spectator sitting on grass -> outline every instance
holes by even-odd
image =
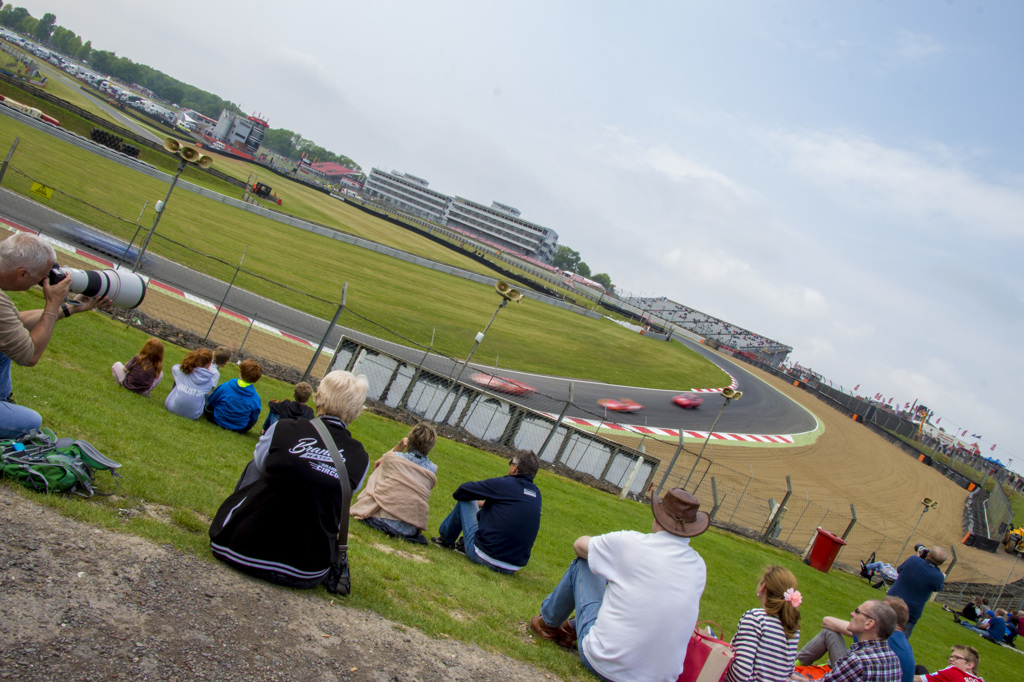
[[[889,605],[877,600],[868,600],[854,610],[845,628],[856,640],[845,655],[834,661],[832,669],[819,679],[823,682],[898,682],[902,679],[902,670],[900,661],[887,642],[895,629],[897,621],[895,612]],[[805,682],[813,678],[800,673],[799,667],[790,678],[793,682]],[[798,660],[802,660],[798,653]]]
[[[844,636],[855,637],[850,628],[851,622],[827,615],[822,622],[822,630],[797,653],[797,660],[800,665],[796,671],[806,673],[808,668],[825,669],[825,666],[812,665],[827,652],[829,659],[829,666],[834,668],[838,661],[847,654],[848,650]],[[887,639],[890,648],[899,660],[901,673],[901,682],[912,682],[915,670],[915,661],[913,652],[904,634],[904,629],[909,617],[909,611],[904,599],[887,595],[883,602],[891,608],[896,618],[894,629]]]
[[[210,368],[213,361],[213,352],[206,348],[189,351],[180,364],[172,366],[172,375],[175,383],[165,401],[165,408],[172,413],[193,420],[197,419],[202,415],[206,396],[216,386],[216,376]]]
[[[954,645],[948,658],[950,665],[946,668],[934,673],[920,675],[914,677],[914,682],[985,682],[982,678],[978,676],[978,667],[980,663],[980,656],[977,650],[973,647],[961,645]]]
[[[262,370],[258,362],[247,358],[239,364],[240,377],[226,382],[217,387],[207,398],[204,413],[207,419],[223,428],[245,434],[256,424],[261,411],[261,400],[253,385],[262,377]]]
[[[539,458],[531,451],[521,451],[509,461],[509,473],[505,476],[462,484],[452,495],[457,502],[453,510],[440,525],[437,536],[431,540],[440,547],[455,550],[461,534],[465,554],[468,559],[499,573],[512,574],[520,570],[528,563],[539,529],[541,513],[541,493],[533,481],[539,467]]]
[[[111,368],[113,377],[122,387],[146,397],[150,396],[152,389],[156,387],[163,378],[162,367],[164,352],[164,346],[160,340],[155,338],[150,338],[145,343],[141,351],[126,364],[115,362]]]
[[[397,445],[375,462],[373,471],[363,491],[351,509],[351,515],[365,522],[372,527],[391,536],[426,545],[427,541],[420,531],[427,529],[429,510],[429,496],[436,483],[437,466],[427,458],[436,443],[436,432],[433,426],[426,422],[420,422]]]
[[[250,462],[234,491],[221,505],[210,527],[211,550],[216,558],[255,577],[295,588],[313,588],[325,580],[337,550],[337,538],[343,516],[348,514],[348,500],[344,500],[337,470],[329,447],[311,420],[297,419],[278,421],[259,439]],[[369,458],[361,443],[352,436],[348,428],[361,413],[368,386],[367,377],[336,370],[327,374],[321,382],[315,400],[317,418],[325,427],[342,460],[353,495],[361,487],[368,468]]]
[[[785,682],[791,674],[797,654],[800,632],[800,613],[798,609],[802,599],[797,587],[797,579],[791,571],[781,566],[769,566],[765,570],[757,586],[756,592],[762,607],[749,610],[742,615],[731,643],[737,653],[726,675],[726,682]]]
[[[293,419],[300,418],[311,419],[315,417],[313,411],[307,404],[313,392],[311,385],[304,381],[296,384],[293,393],[293,400],[271,400],[268,405],[268,414],[262,428],[263,434],[275,423],[281,419]]]
[[[231,349],[226,346],[218,346],[213,353],[213,366],[210,367],[215,376],[214,386],[218,385],[220,382],[220,369],[224,367],[231,359],[232,355]]]

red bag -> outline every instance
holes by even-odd
[[[700,630],[700,623],[711,623],[708,621],[701,621],[697,625],[688,643],[686,656],[682,672],[676,682],[720,682],[724,679],[730,665],[736,654],[732,645],[709,634]],[[715,622],[711,624],[720,630]]]

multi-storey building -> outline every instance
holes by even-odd
[[[381,203],[393,205],[399,210],[443,225],[447,218],[447,209],[452,197],[430,189],[428,181],[409,174],[397,172],[387,172],[373,167],[366,181],[363,192],[371,198]]]
[[[430,189],[428,181],[406,173],[388,172],[373,168],[366,180],[364,194],[381,203],[393,205],[396,209],[446,226],[504,250],[549,262],[557,245],[558,236],[555,230],[521,219],[519,209],[494,201],[489,207],[461,197],[452,197]]]

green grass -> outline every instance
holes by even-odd
[[[205,422],[192,422],[168,413],[162,406],[171,384],[166,378],[148,400],[115,385],[108,369],[114,360],[126,361],[140,348],[146,336],[94,312],[60,324],[43,359],[36,368],[14,368],[15,393],[20,403],[36,408],[58,435],[84,438],[121,464],[124,478],[116,498],[85,498],[37,495],[26,490],[21,494],[57,508],[68,516],[121,532],[132,533],[214,561],[208,549],[207,524],[251,457],[257,436],[230,433]],[[527,634],[527,624],[572,558],[571,542],[578,536],[624,529],[648,531],[651,520],[649,507],[612,496],[542,471],[536,479],[545,500],[541,529],[529,566],[513,578],[497,575],[453,553],[389,539],[356,522],[351,531],[353,593],[344,603],[381,614],[433,636],[449,636],[538,665],[563,678],[589,679],[575,657],[548,643],[535,643]],[[713,529],[692,543],[708,564],[708,585],[701,602],[701,618],[718,622],[731,637],[740,614],[756,605],[754,590],[762,566],[778,563],[795,571],[803,594],[803,642],[815,634],[823,615],[845,615],[863,600],[879,596],[863,580],[841,573],[821,574],[781,551]],[[966,642],[982,649],[982,672],[989,680],[1016,679],[1020,664],[1016,653],[987,646],[955,624],[937,605],[928,605],[912,640],[918,660],[933,670],[943,666],[950,644]],[[442,438],[431,457],[439,466],[437,487],[431,498],[430,534],[454,504],[449,494],[462,482],[505,474],[505,460]],[[408,427],[365,412],[351,428],[374,459],[404,436]],[[264,401],[290,396],[291,387],[265,376],[256,386]],[[34,292],[13,296],[20,309],[39,307],[41,296]],[[167,367],[182,358],[184,350],[167,344]],[[233,376],[233,365],[222,369],[222,380]],[[319,590],[322,598],[338,599]]]
[[[436,328],[434,350],[462,358],[495,309],[498,298],[489,287],[436,272],[261,218],[179,189],[169,203],[151,247],[156,252],[225,281],[234,275],[234,267],[246,246],[245,269],[296,290],[315,292],[321,301],[242,273],[235,285],[328,320],[333,315],[344,282],[349,282],[347,309],[339,323],[379,336],[428,346]],[[729,383],[726,374],[699,355],[678,344],[655,342],[604,320],[595,320],[530,300],[502,311],[476,356],[477,362],[526,371],[659,388],[717,387]],[[0,149],[5,149],[16,134],[23,137],[12,165],[28,176],[118,214],[136,217],[146,200],[152,205],[166,194],[166,185],[4,118],[0,120]],[[130,241],[138,228],[132,223],[114,220],[58,192],[48,205]],[[429,257],[444,255],[449,261],[459,256],[432,242],[415,238],[404,231],[406,247]],[[336,220],[379,221],[326,196],[337,213]],[[189,169],[186,178],[235,196],[237,189]],[[30,180],[9,169],[4,186],[27,193]],[[211,261],[167,240],[196,247],[224,261]],[[149,151],[163,163],[173,165],[173,161]],[[144,224],[153,218],[151,207],[143,216]],[[365,318],[396,331],[395,336]]]

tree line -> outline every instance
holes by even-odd
[[[158,98],[198,112],[216,120],[224,109],[237,113],[242,113],[237,105],[214,94],[178,80],[151,67],[117,55],[112,51],[94,49],[90,40],[85,40],[66,27],[58,25],[56,15],[48,12],[39,19],[34,18],[26,8],[5,4],[0,0],[0,24],[24,35],[34,37],[39,43],[50,47],[122,82],[142,86],[153,92]],[[358,171],[361,167],[347,156],[334,153],[287,129],[269,129],[264,139],[263,145],[288,158],[296,161],[303,156],[320,161],[332,161]]]

